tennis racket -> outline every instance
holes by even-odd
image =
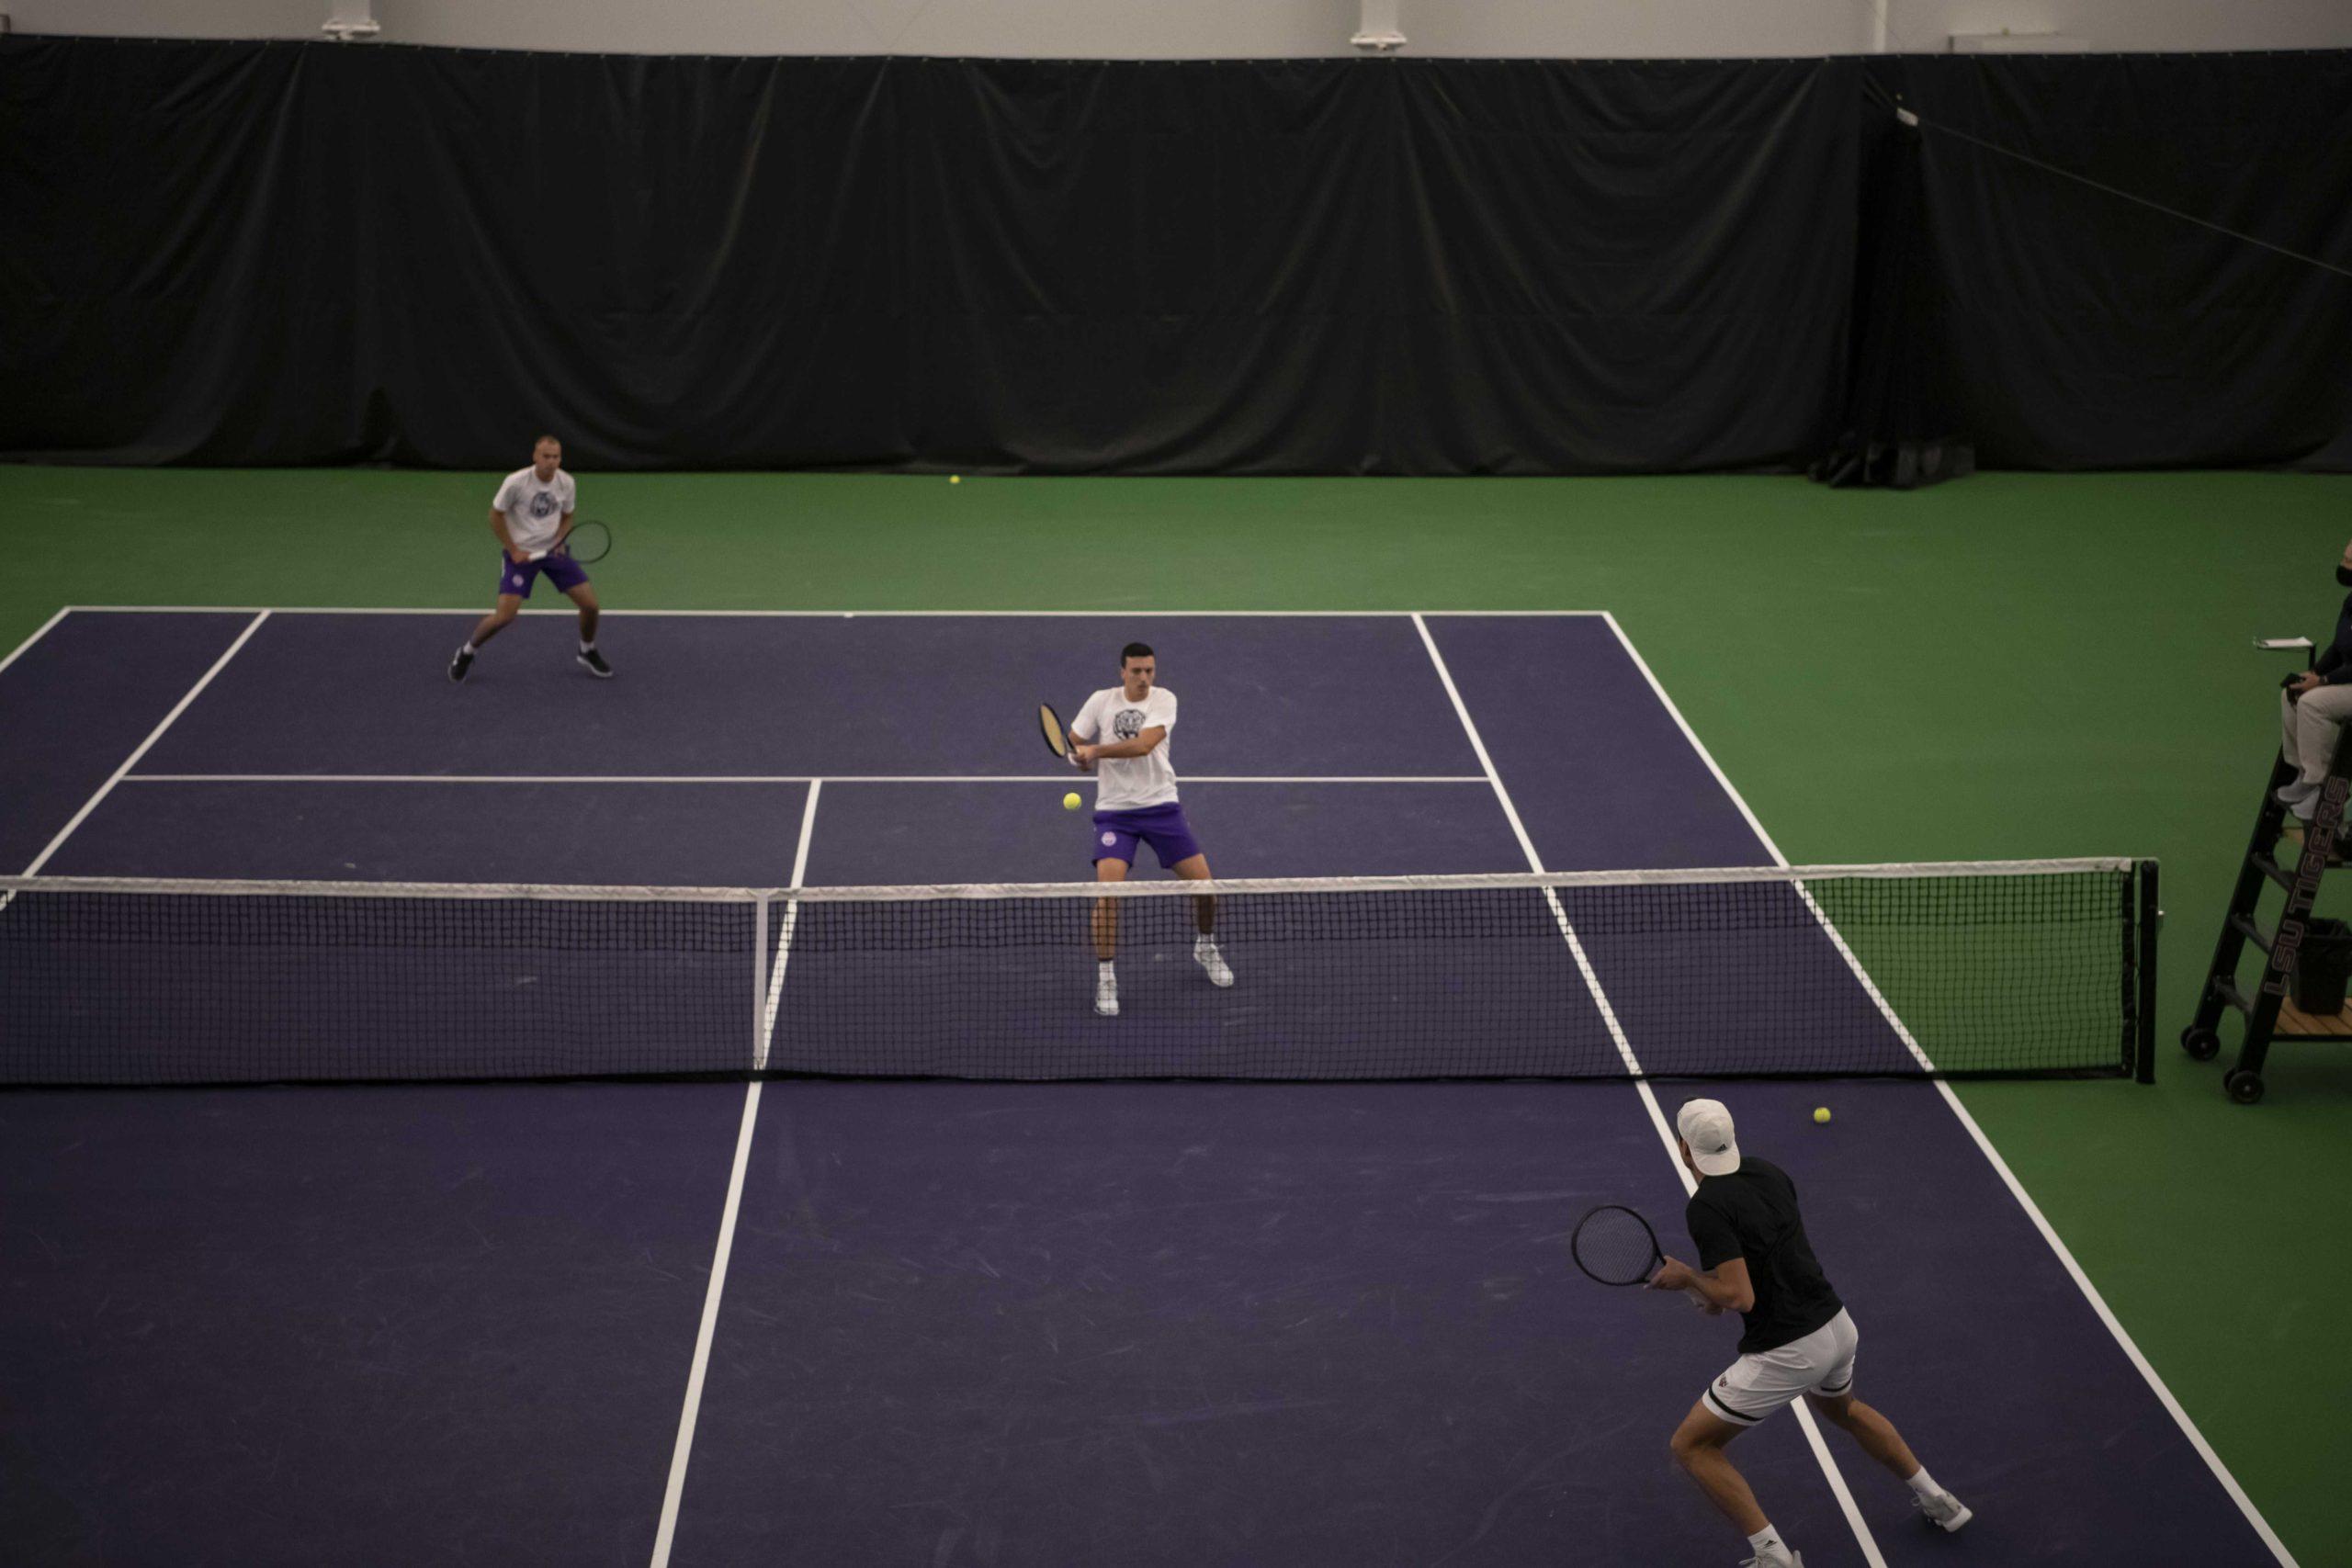
[[[1570,1244],[1575,1263],[1589,1277],[1606,1286],[1631,1286],[1644,1284],[1652,1278],[1665,1260],[1650,1224],[1635,1211],[1618,1205],[1603,1205],[1591,1209],[1578,1221]]]
[[[608,554],[611,547],[610,528],[604,523],[596,520],[579,521],[555,549],[580,564],[591,564],[601,560]],[[533,559],[543,559],[550,551],[539,551],[531,556]]]
[[[1054,754],[1071,763],[1073,767],[1080,766],[1071,751],[1065,728],[1057,712],[1050,705],[1041,704],[1039,713],[1041,728],[1046,744]]]

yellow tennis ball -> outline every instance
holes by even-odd
[[[1813,1119],[1817,1123],[1828,1123],[1831,1120],[1831,1111],[1826,1107],[1816,1107],[1813,1113]]]
[[[948,482],[952,485],[961,483],[961,475],[951,475]]]
[[[1075,811],[1079,809],[1082,804],[1080,795],[1076,791],[1065,795],[1062,804],[1065,810]]]

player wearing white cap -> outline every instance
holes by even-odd
[[[1706,1389],[1670,1439],[1673,1455],[1716,1506],[1749,1538],[1749,1568],[1802,1568],[1802,1559],[1779,1536],[1724,1450],[1730,1440],[1803,1393],[1821,1418],[1850,1434],[1871,1457],[1908,1484],[1928,1519],[1948,1532],[1966,1524],[1973,1514],[1930,1478],[1891,1421],[1852,1395],[1858,1330],[1819,1267],[1804,1231],[1793,1183],[1779,1167],[1740,1154],[1730,1112],[1720,1101],[1702,1099],[1684,1103],[1677,1117],[1680,1157],[1699,1180],[1685,1211],[1687,1225],[1701,1263],[1697,1269],[1668,1258],[1649,1281],[1652,1290],[1694,1292],[1711,1316],[1730,1309],[1742,1314],[1745,1326],[1737,1359]]]

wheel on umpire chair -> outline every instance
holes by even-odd
[[[2220,1042],[2217,1031],[2192,1024],[2183,1029],[2180,1037],[2181,1047],[2189,1057],[2198,1061],[2209,1061],[2216,1056],[2220,1049]]]
[[[2249,1105],[2258,1102],[2263,1097],[2265,1085],[2258,1074],[2240,1069],[2232,1071],[2225,1079],[2224,1087],[2231,1099],[2237,1103]]]

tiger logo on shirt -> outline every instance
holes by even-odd
[[[1144,716],[1142,710],[1130,708],[1118,713],[1113,720],[1113,731],[1117,739],[1124,741],[1136,738],[1144,727]]]

